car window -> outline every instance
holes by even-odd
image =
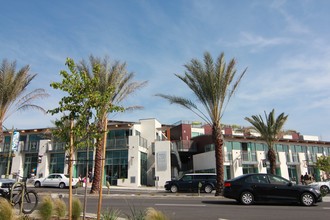
[[[50,175],[46,178],[51,179],[55,178],[55,175]]]
[[[259,183],[266,184],[268,183],[267,176],[265,175],[253,175],[251,176],[245,179],[247,180],[244,181],[251,183]]]
[[[196,180],[200,180],[207,179],[207,176],[203,175],[195,175],[194,178]]]
[[[190,175],[186,175],[182,177],[181,180],[186,181],[191,181],[192,180],[192,176]]]
[[[61,179],[62,178],[61,175],[56,175],[56,179],[57,178]]]
[[[272,184],[274,184],[285,185],[289,183],[289,181],[283,178],[276,176],[269,176],[269,179]]]

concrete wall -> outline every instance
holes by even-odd
[[[170,141],[156,141],[155,144],[155,177],[156,177],[158,181],[156,181],[155,186],[158,187],[163,187],[165,184],[165,182],[171,180],[171,145]]]

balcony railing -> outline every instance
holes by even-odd
[[[60,142],[56,142],[52,144],[49,144],[47,150],[50,152],[58,152],[65,151],[65,149],[66,143]]]
[[[232,153],[230,152],[226,152],[224,155],[224,162],[231,162],[232,160]]]
[[[107,144],[106,145],[107,149],[127,149],[128,147],[128,138],[119,138],[117,139],[117,138],[115,139],[107,140]]]
[[[32,153],[39,152],[39,142],[37,141],[31,141],[21,147],[21,152],[30,152]]]
[[[294,152],[295,153],[286,153],[287,164],[288,163],[299,164],[299,160],[298,153]]]
[[[308,163],[315,163],[317,160],[317,155],[315,154],[308,154],[307,152],[306,157],[306,159]]]
[[[4,145],[0,148],[0,152],[9,152],[10,147],[10,143],[4,143]]]
[[[242,152],[241,154],[242,162],[257,162],[257,159],[256,152]]]
[[[181,152],[196,152],[197,150],[196,146],[193,143],[193,141],[187,140],[183,140],[179,141],[173,141],[172,143],[176,145],[178,151]]]

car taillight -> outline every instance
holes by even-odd
[[[225,182],[224,185],[224,187],[231,187],[231,183],[229,182]]]

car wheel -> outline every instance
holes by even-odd
[[[64,187],[66,186],[65,183],[60,183],[59,186],[60,189],[66,188]]]
[[[213,189],[214,188],[210,185],[206,185],[204,189],[205,192],[208,193],[212,193]]]
[[[303,193],[301,196],[301,201],[304,206],[310,206],[314,204],[315,202],[314,196],[310,193],[306,192],[307,193]]]
[[[38,188],[39,187],[41,186],[41,183],[38,181],[34,183],[34,186]]]
[[[254,197],[252,193],[247,191],[246,191],[242,193],[240,197],[240,202],[245,205],[250,205],[254,203]]]
[[[176,185],[172,185],[170,189],[171,192],[174,193],[178,192],[178,187]]]
[[[329,193],[329,187],[325,185],[322,185],[320,188],[321,193],[326,195],[327,194]]]

